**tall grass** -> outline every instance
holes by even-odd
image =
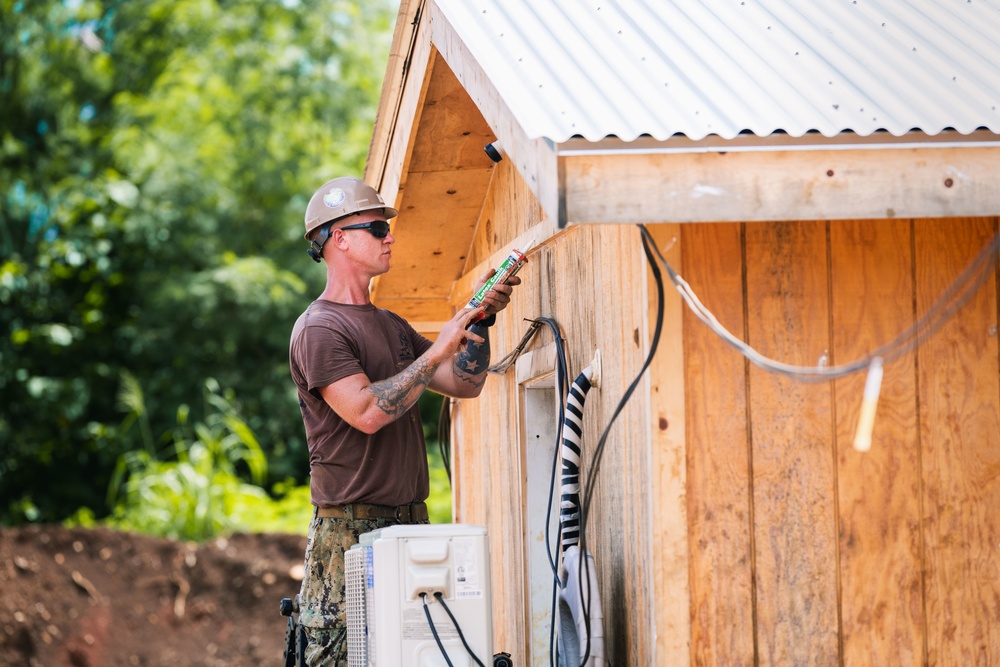
[[[215,381],[210,379],[205,384],[204,399],[206,406],[204,421],[189,424],[190,408],[184,404],[178,409],[176,427],[169,433],[167,446],[156,452],[146,429],[140,432],[144,447],[126,453],[119,461],[109,487],[108,503],[114,509],[105,523],[116,528],[171,538],[201,541],[217,535],[239,531],[262,532],[305,532],[309,519],[308,490],[285,486],[276,490],[282,495],[275,500],[262,488],[267,472],[266,458],[253,431],[239,415],[231,395],[225,395]],[[145,423],[146,406],[140,385],[126,377],[121,386],[118,403],[128,410],[123,427]],[[86,524],[86,514],[76,518]]]
[[[276,484],[269,495],[262,486],[267,476],[267,460],[253,431],[239,415],[232,393],[223,392],[216,381],[209,379],[204,385],[205,420],[191,424],[189,406],[183,405],[177,410],[176,426],[160,440],[164,445],[157,449],[150,429],[142,387],[131,375],[124,376],[117,400],[126,415],[120,431],[125,438],[136,425],[141,446],[121,456],[107,492],[111,515],[100,523],[114,528],[176,539],[199,541],[235,532],[281,532],[305,534],[312,514],[308,485]],[[427,503],[432,524],[451,522],[451,494],[449,481],[435,443],[428,442],[431,493]],[[93,512],[83,507],[66,523],[87,526],[96,525]]]

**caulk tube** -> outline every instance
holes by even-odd
[[[534,238],[525,247],[524,253],[514,248],[509,254],[468,302],[465,308],[476,308],[482,306],[486,293],[493,289],[497,284],[506,284],[508,280],[516,274],[526,262],[526,254],[534,244]],[[482,319],[486,314],[482,314],[478,319]]]

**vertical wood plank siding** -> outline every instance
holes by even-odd
[[[1000,304],[997,272],[950,322],[915,350],[886,363],[871,452],[859,454],[852,446],[865,374],[830,382],[803,383],[765,372],[739,355],[675,302],[669,343],[682,361],[660,360],[612,429],[603,457],[586,537],[599,572],[608,658],[614,665],[1000,665],[1000,358],[996,328]],[[768,357],[800,365],[854,361],[895,336],[922,315],[997,230],[997,218],[972,219],[769,222],[650,226],[659,241],[677,236],[683,276],[721,323]],[[631,225],[577,225],[544,239],[521,274],[524,283],[492,332],[494,361],[516,346],[531,317],[550,316],[561,324],[571,378],[602,350],[602,384],[589,394],[585,410],[582,479],[589,480],[596,441],[648,350],[653,297],[638,231]],[[515,664],[528,664],[530,628],[524,564],[530,550],[545,547],[525,541],[525,451],[520,390],[513,371],[489,379],[480,399],[459,402],[455,410],[456,521],[486,525],[491,537],[495,649],[512,652]],[[467,272],[543,221],[541,208],[507,161],[497,164],[468,256]],[[671,410],[682,410],[683,434],[671,430]],[[551,343],[551,333],[543,329],[529,349]],[[675,567],[686,562],[679,584]],[[680,454],[682,470],[670,468]]]
[[[1000,663],[1000,397],[1000,353],[997,342],[1000,275],[994,274],[940,332],[921,340],[921,347],[886,364],[871,452],[861,454],[852,447],[865,374],[828,383],[803,384],[770,375],[751,365],[745,390],[740,380],[743,359],[687,314],[684,326],[688,425],[688,493],[691,576],[691,647],[693,664],[881,665],[885,664],[980,665]],[[684,226],[684,277],[725,326],[742,338],[744,311],[749,342],[764,354],[792,363],[811,365],[827,350],[830,365],[855,360],[894,337],[925,313],[997,230],[997,218],[745,224],[741,246],[738,223]],[[745,290],[740,283],[740,250],[745,258]]]
[[[749,382],[754,516],[758,651],[761,665],[836,665],[838,661],[837,641],[837,605],[836,548],[831,389],[828,384],[805,384],[750,366]],[[814,365],[829,352],[829,317],[825,226],[801,221],[746,225],[746,276],[749,343],[766,356],[801,365]]]
[[[852,449],[865,377],[862,373],[835,382],[842,626],[844,664],[858,665],[922,664],[924,627],[920,566],[920,465],[913,352],[886,364],[871,451],[862,454]],[[852,362],[890,340],[915,320],[911,221],[849,221],[831,226],[831,278],[834,331],[833,363]]]
[[[923,530],[928,665],[983,665],[1000,663],[1000,450],[1000,378],[997,365],[997,282],[995,276],[933,337],[925,341],[916,354],[923,483]],[[918,221],[915,226],[916,286],[918,314],[924,312],[996,230],[996,220],[959,220],[946,222]]]
[[[744,359],[684,309],[685,381],[687,387],[688,463],[688,498],[691,606],[691,663],[698,665],[753,665],[755,639],[753,585],[753,506],[747,421],[747,371]],[[741,226],[732,224],[706,224],[684,227],[682,236],[683,276],[697,290],[702,302],[709,304],[718,319],[737,336],[744,339],[744,298]]]
[[[660,267],[664,288],[664,300],[661,339],[648,370],[650,452],[647,463],[636,460],[634,470],[645,463],[651,469],[650,490],[644,495],[640,489],[633,490],[634,505],[646,504],[650,507],[651,545],[642,545],[649,551],[655,603],[651,621],[656,629],[654,659],[679,667],[690,666],[691,596],[687,493],[688,451],[685,394],[684,306],[680,295],[673,287],[665,271]],[[648,226],[648,231],[675,271],[684,271],[680,224],[661,224]],[[648,271],[649,327],[651,334],[655,330],[657,307],[656,285],[652,271]],[[640,625],[645,625],[645,618],[639,617]],[[636,530],[637,535],[648,531]]]
[[[545,315],[556,320],[562,328],[571,381],[600,348],[603,359],[601,385],[589,392],[584,415],[582,482],[588,481],[597,440],[625,390],[641,367],[648,345],[645,261],[638,230],[632,225],[573,227],[554,237],[530,255],[529,263],[519,274],[523,282],[509,308],[499,317],[490,337],[495,362],[517,345],[530,319]],[[506,375],[490,377],[480,398],[460,402],[455,415],[462,427],[455,429],[456,458],[462,462],[455,520],[487,526],[490,535],[494,600],[494,642],[498,650],[510,651],[516,664],[528,664],[529,636],[524,565],[528,549],[545,548],[543,544],[524,543],[524,448],[538,445],[523,438],[518,389],[513,368]],[[650,544],[648,385],[643,384],[617,420],[604,453],[587,528],[588,547],[597,565],[603,610],[606,649],[614,664],[651,665],[653,625],[651,558],[655,556]],[[507,168],[504,161],[497,166],[469,255],[472,267],[539,222],[542,213],[514,169]],[[550,343],[553,335],[543,328],[529,349]]]

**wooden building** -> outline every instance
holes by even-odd
[[[590,479],[595,443],[648,354],[657,313],[656,288],[637,225],[645,225],[668,260],[723,326],[765,356],[798,366],[830,367],[865,358],[930,316],[941,315],[886,363],[870,452],[852,448],[866,373],[810,383],[762,370],[700,322],[667,281],[662,336],[649,368],[609,433],[595,485],[586,539],[598,569],[608,658],[613,665],[1000,665],[1000,294],[996,247],[963,297],[941,304],[980,249],[996,241],[1000,205],[1000,13],[986,3],[835,2],[592,0],[403,0],[365,177],[397,208],[393,269],[374,284],[374,299],[431,336],[469,298],[477,276],[534,240],[516,297],[491,331],[494,362],[515,348],[533,318],[550,317],[559,324],[571,379],[601,351],[601,379],[586,403],[583,478]],[[510,652],[516,665],[548,665],[552,577],[545,546],[546,502],[558,429],[555,338],[543,327],[508,372],[490,377],[481,398],[451,404],[455,521],[485,525],[490,533],[496,650]],[[505,158],[494,164],[482,148],[497,140]]]

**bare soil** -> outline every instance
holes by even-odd
[[[277,612],[282,597],[293,597],[299,588],[306,538],[298,535],[240,534],[196,544],[99,529],[69,529],[53,525],[0,529],[0,665],[51,667],[96,667],[182,665],[211,667],[281,665],[286,619]]]

